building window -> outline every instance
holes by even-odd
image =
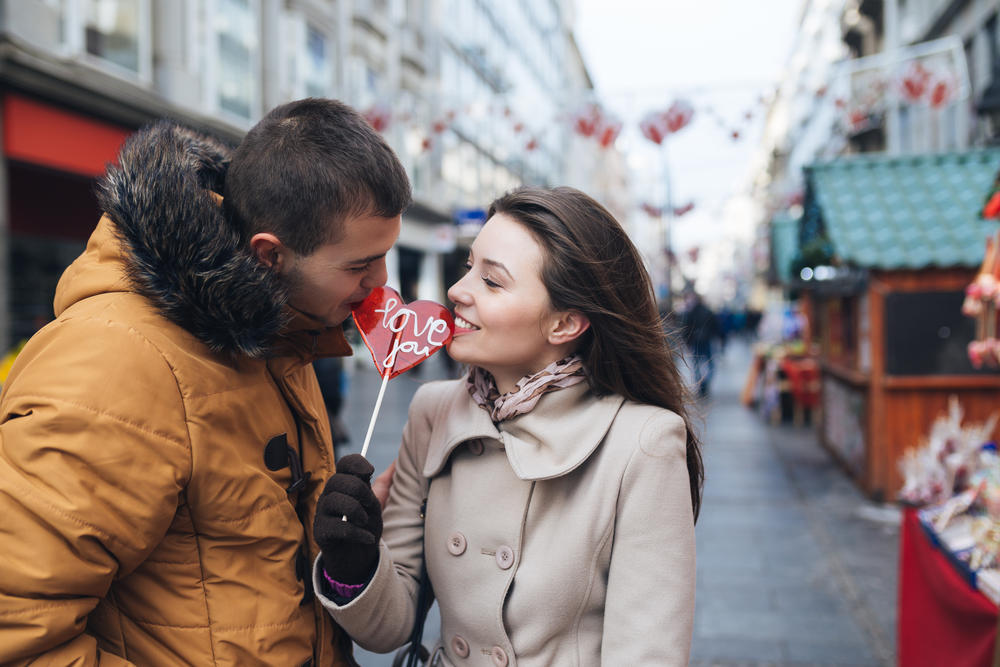
[[[210,77],[211,97],[219,110],[247,120],[251,119],[256,110],[258,93],[255,73],[257,68],[258,52],[256,0],[215,0],[212,6],[210,25],[212,66],[214,76]]]
[[[997,32],[998,24],[998,16],[995,12],[987,20],[984,25],[984,31],[988,48],[989,64],[991,70],[997,66],[998,56],[998,36]]]
[[[326,34],[311,24],[307,24],[305,44],[304,71],[305,95],[313,97],[324,97],[329,94],[332,72],[330,62],[330,45]]]
[[[84,3],[83,11],[85,42],[86,52],[137,74],[140,72],[140,52],[139,43],[142,32],[140,0],[89,0]]]

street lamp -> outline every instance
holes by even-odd
[[[672,264],[673,258],[671,234],[671,220],[674,215],[670,174],[666,148],[669,135],[676,133],[689,124],[694,114],[694,109],[691,104],[684,100],[676,100],[666,110],[649,112],[640,122],[640,129],[645,138],[663,148],[662,155],[666,195],[666,202],[658,219],[660,241],[665,261],[666,301],[668,306],[672,311]]]

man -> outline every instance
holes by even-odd
[[[100,202],[105,212],[83,253],[63,274],[55,296],[56,319],[31,339],[13,367],[0,400],[0,663],[67,665],[353,665],[349,640],[315,601],[308,578],[317,550],[311,534],[316,500],[334,467],[329,421],[310,362],[318,357],[351,353],[339,326],[355,304],[386,280],[385,256],[398,237],[402,210],[410,203],[410,184],[395,154],[355,111],[333,100],[306,99],[276,108],[254,127],[231,156],[216,142],[169,123],[159,123],[132,136],[101,184]]]
[[[714,369],[712,340],[719,335],[719,326],[715,315],[703,302],[699,294],[692,292],[686,296],[686,309],[682,317],[683,334],[692,356],[693,379],[698,396],[704,398],[708,396]]]

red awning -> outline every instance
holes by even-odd
[[[133,130],[94,119],[16,94],[6,94],[3,99],[3,153],[9,158],[91,177],[102,175],[107,163],[115,161],[119,150],[125,139]]]

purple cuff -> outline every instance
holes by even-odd
[[[323,568],[322,572],[325,579],[330,586],[334,593],[343,598],[352,598],[359,594],[366,585],[366,583],[356,584],[344,584],[331,578]]]

